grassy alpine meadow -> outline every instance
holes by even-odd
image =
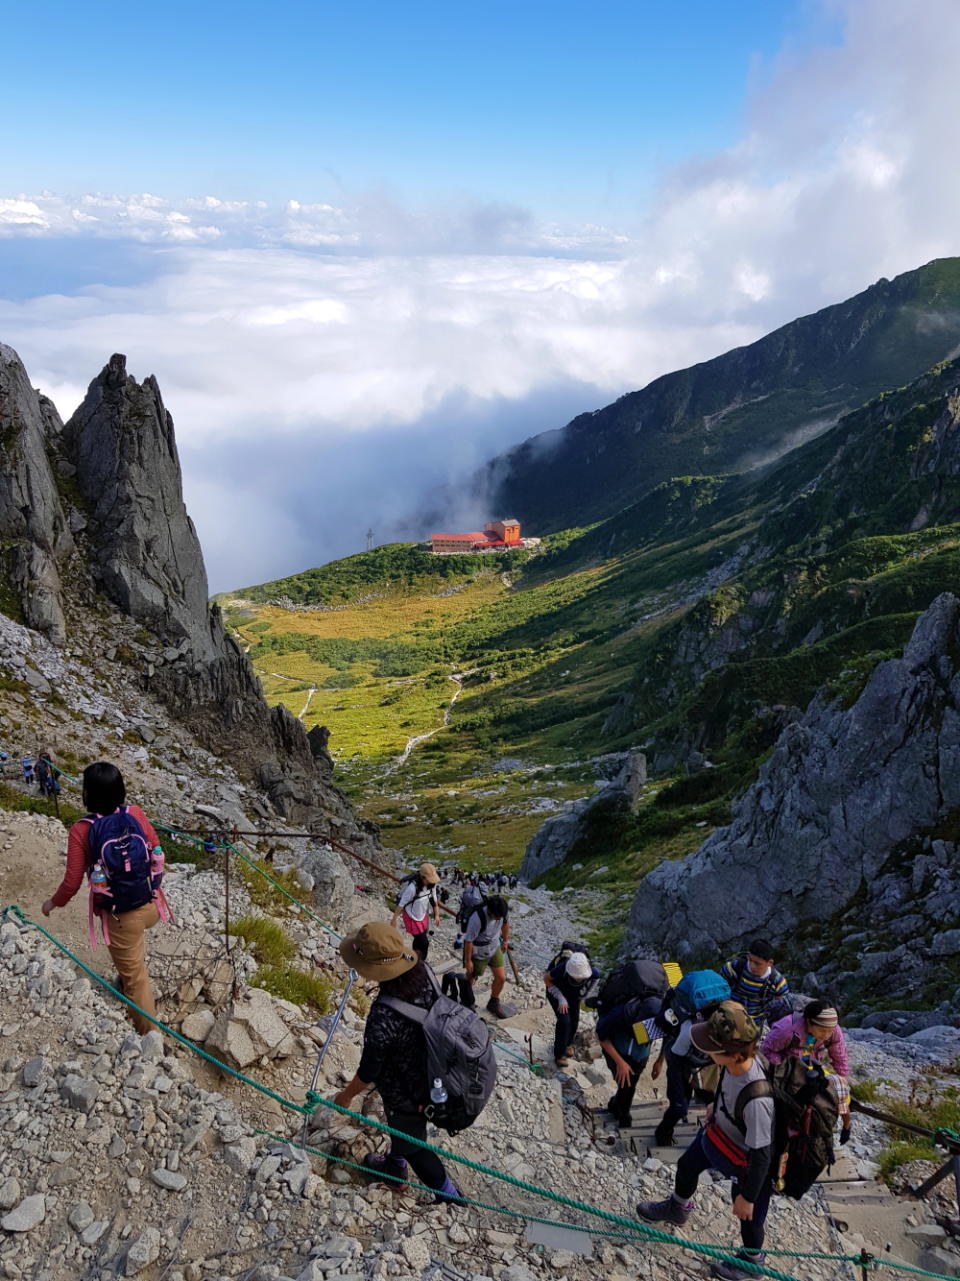
[[[392,545],[221,600],[228,624],[249,653],[270,702],[282,702],[309,727],[327,725],[339,784],[412,864],[426,857],[483,869],[517,869],[533,833],[568,802],[587,796],[617,771],[617,752],[642,747],[652,776],[635,814],[595,806],[579,843],[545,881],[554,892],[591,890],[598,950],[615,949],[639,880],[664,859],[683,859],[730,818],[731,806],[753,781],[785,725],[798,717],[816,694],[851,705],[878,664],[900,654],[919,614],[942,592],[955,590],[960,572],[959,506],[947,487],[926,482],[925,459],[949,400],[949,378],[937,369],[922,381],[923,405],[910,387],[870,403],[775,465],[736,476],[677,477],[604,522],[546,537],[537,555],[436,558],[414,546]]]

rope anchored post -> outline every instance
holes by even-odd
[[[872,1266],[874,1262],[874,1256],[869,1253],[865,1248],[861,1248],[860,1255],[856,1257],[856,1262],[861,1270],[861,1281],[867,1281]]]

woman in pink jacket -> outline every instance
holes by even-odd
[[[838,1098],[841,1127],[840,1143],[845,1144],[851,1136],[849,1083],[849,1061],[837,1010],[820,1000],[807,1003],[802,1012],[788,1015],[772,1025],[762,1046],[762,1054],[772,1066],[793,1055],[807,1063],[820,1065],[828,1075]]]

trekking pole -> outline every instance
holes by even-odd
[[[515,961],[509,944],[507,944],[507,956],[510,963],[516,984],[522,988],[524,986],[519,974],[518,968]]]
[[[359,976],[356,970],[349,968],[347,983],[323,1045],[317,1059],[311,1082],[310,1092],[315,1094],[321,1069],[325,1056],[335,1034],[343,1013],[353,985],[357,980]],[[309,1115],[305,1115],[302,1128],[301,1143],[306,1144]]]

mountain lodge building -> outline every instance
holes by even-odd
[[[431,535],[429,545],[433,554],[466,554],[494,550],[515,550],[524,548],[528,544],[521,537],[521,527],[519,522],[512,519],[489,522],[485,525],[483,531],[451,534],[435,533]]]

